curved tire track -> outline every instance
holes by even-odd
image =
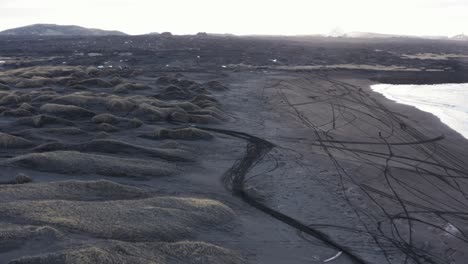
[[[303,223],[298,220],[269,207],[258,201],[244,190],[244,180],[249,171],[269,153],[276,145],[264,139],[241,132],[207,127],[193,126],[194,127],[203,130],[227,135],[247,141],[246,151],[243,157],[236,161],[230,169],[226,171],[223,177],[223,181],[226,188],[234,195],[240,198],[246,203],[255,208],[288,225],[300,231],[317,238],[325,244],[339,251],[341,251],[351,259],[353,263],[360,264],[368,263],[350,251],[350,250],[334,241],[326,234]]]

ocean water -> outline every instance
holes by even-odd
[[[449,84],[427,85],[401,85],[379,84],[371,86],[372,90],[382,94],[387,98],[399,103],[413,106],[423,111],[431,113],[438,117],[444,123],[468,139],[468,83],[464,84]]]

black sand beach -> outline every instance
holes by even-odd
[[[368,40],[301,37],[241,37],[200,35],[187,36],[46,37],[39,39],[0,37],[0,100],[0,224],[0,263],[408,263],[467,263],[468,201],[468,141],[432,115],[388,100],[370,89],[370,85],[378,83],[468,83],[467,60],[464,56],[445,58],[407,58],[427,54],[468,54],[466,42],[405,39]]]

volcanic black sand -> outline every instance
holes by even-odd
[[[199,35],[195,36],[137,36],[27,39],[16,37],[0,37],[0,263],[324,263],[468,263],[468,141],[431,115],[390,101],[371,91],[370,85],[378,83],[431,83],[468,82],[467,67],[468,43],[409,39],[359,40],[320,38],[239,37]]]

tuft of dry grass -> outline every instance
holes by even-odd
[[[194,96],[193,95],[189,90],[175,86],[172,85],[161,90],[159,94],[158,93],[157,98],[165,100],[185,100],[189,99]]]
[[[156,84],[159,85],[164,85],[162,86],[167,85],[174,84],[178,83],[178,79],[165,76],[161,76],[163,77],[159,77],[156,81]]]
[[[0,232],[0,252],[9,250],[13,250],[19,248],[28,242],[33,241],[39,242],[41,240],[48,244],[63,238],[63,234],[57,230],[51,227],[47,226],[23,225],[12,224],[6,223],[1,223]]]
[[[10,87],[8,85],[2,84],[0,82],[0,91],[6,91],[10,90]]]
[[[50,101],[52,103],[59,104],[72,105],[86,108],[90,108],[102,105],[106,103],[106,98],[105,98],[84,92],[75,92],[77,93],[73,93],[55,98]]]
[[[95,116],[92,118],[92,122],[99,124],[105,123],[113,125],[122,128],[136,128],[142,126],[144,123],[140,120],[136,118],[132,118],[132,119],[115,116],[115,115],[107,113],[103,113]]]
[[[24,184],[33,182],[33,179],[29,176],[23,173],[19,173],[15,178],[15,184]]]
[[[13,86],[16,88],[39,88],[47,86],[64,85],[74,80],[74,76],[86,76],[86,75],[81,67],[62,66],[35,66],[4,71],[0,73],[0,78],[2,79],[3,85],[7,85]]]
[[[221,120],[217,118],[212,115],[208,114],[189,114],[188,116],[191,123],[204,124],[212,124],[221,123]],[[209,111],[207,110],[206,110],[205,113]]]
[[[181,123],[187,123],[191,121],[190,116],[185,113],[176,111],[170,114],[170,120],[173,121]]]
[[[62,128],[37,128],[21,130],[22,131],[17,132],[17,135],[20,135],[26,137],[32,137],[30,138],[45,136],[54,138],[66,136],[74,136],[85,135],[88,133],[76,127],[64,127]]]
[[[139,188],[128,186],[105,180],[99,180],[95,181],[62,181],[56,182],[15,185],[0,185],[0,199],[4,202],[11,201],[25,201],[58,200],[83,201],[116,200],[124,200],[150,197],[149,193]]]
[[[119,128],[118,128],[113,125],[106,123],[102,123],[98,125],[98,130],[103,131],[108,133],[112,133],[120,131],[119,130]]]
[[[191,157],[190,152],[183,150],[175,150],[155,148],[149,148],[131,144],[116,140],[101,139],[101,140],[98,139],[76,144],[66,144],[57,142],[47,143],[41,145],[33,149],[33,151],[38,152],[63,151],[72,151],[91,152],[95,153],[126,154],[132,156],[143,156],[157,158],[169,161],[193,161],[193,157]]]
[[[28,111],[33,112],[35,111],[34,107],[27,103],[24,103],[20,105],[19,109],[23,109]]]
[[[15,136],[8,134],[0,132],[0,147],[4,149],[29,148],[35,145],[31,142],[21,137]]]
[[[89,245],[50,254],[37,256],[20,258],[9,263],[10,264],[84,264],[92,263],[109,264],[173,264],[177,263],[194,264],[240,264],[245,262],[239,255],[232,251],[210,244],[199,242],[191,242],[187,241],[174,243],[130,243],[114,241],[112,243],[104,244]]]
[[[134,91],[147,90],[151,89],[151,87],[143,84],[133,83],[123,83],[116,86],[113,91],[115,93],[126,93]]]
[[[85,91],[89,90],[89,88],[85,86],[81,85],[72,85],[68,88],[75,90],[81,91]]]
[[[100,238],[130,241],[174,241],[194,237],[196,233],[201,232],[208,226],[219,226],[231,222],[234,218],[234,213],[230,208],[217,201],[206,199],[163,197],[128,200],[96,201],[46,200],[38,201],[24,201],[4,202],[0,204],[0,214],[7,219],[16,219],[13,221],[27,224],[40,223],[65,231],[79,232]]]
[[[106,81],[102,79],[96,78],[90,78],[92,79],[88,79],[72,83],[70,84],[73,85],[80,85],[86,87],[105,88],[109,88],[114,86],[109,82]]]
[[[178,102],[180,103],[169,104],[168,107],[180,108],[187,112],[200,110],[202,109],[198,106],[192,103],[188,102]]]
[[[171,110],[167,108],[161,108],[144,103],[140,105],[139,105],[137,110],[136,110],[132,113],[134,114],[139,118],[144,120],[155,121],[162,121],[167,119],[169,115]]]
[[[3,165],[14,166],[48,172],[67,174],[94,174],[117,177],[139,177],[162,176],[169,176],[175,174],[176,170],[175,166],[166,162],[138,159],[122,158],[110,156],[84,153],[73,151],[51,151],[53,152],[27,154],[8,159],[3,161]]]
[[[137,106],[135,103],[127,99],[115,96],[110,96],[112,97],[107,98],[106,105],[107,109],[112,112],[123,112],[127,113],[135,109]]]
[[[69,119],[88,118],[92,117],[96,114],[95,113],[84,108],[72,105],[64,105],[48,103],[40,107],[39,111],[42,113]]]
[[[129,119],[128,122],[125,122],[121,123],[121,127],[130,128],[136,128],[141,127],[144,123],[140,120],[136,118],[131,118],[133,119]]]
[[[0,97],[0,105],[15,105],[20,103],[24,101],[23,100],[19,95],[12,93],[8,93],[10,94],[2,94],[4,95]]]
[[[215,107],[210,107],[200,110],[190,111],[189,114],[202,115],[209,115],[221,120],[224,118],[224,114],[222,111]]]
[[[21,117],[32,116],[32,113],[30,111],[22,109],[10,109],[12,110],[7,110],[2,112],[2,116],[17,117]]]
[[[92,118],[92,122],[99,124],[103,123],[112,124],[114,125],[119,123],[120,121],[120,117],[107,113],[103,113],[95,116]]]
[[[37,115],[35,116],[29,117],[25,117],[17,119],[14,124],[17,125],[27,126],[39,128],[48,125],[61,125],[72,126],[75,124],[74,123],[65,119],[59,117],[55,117],[47,115]]]
[[[53,85],[56,83],[55,80],[51,79],[52,78],[38,77],[34,77],[31,79],[23,79],[18,81],[15,85],[16,88],[24,88],[22,89],[29,88],[38,88],[46,86]]]
[[[63,66],[35,66],[33,67],[28,67],[10,70],[0,73],[0,77],[5,77],[12,76],[29,79],[35,77],[45,77],[49,78],[60,77],[68,76],[74,73],[83,71],[83,67]]]

